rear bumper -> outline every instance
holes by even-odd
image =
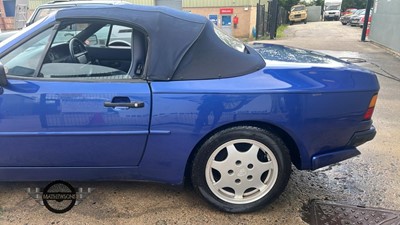
[[[359,20],[352,20],[348,23],[350,23],[350,25],[358,25],[359,24]]]
[[[376,134],[376,130],[374,126],[371,126],[369,130],[358,132],[356,132],[350,140],[347,146],[352,146],[356,147],[363,144],[368,141],[372,140],[375,136]]]
[[[373,139],[376,134],[376,130],[374,126],[371,126],[369,130],[354,133],[353,137],[352,137],[347,145],[347,148],[337,151],[316,155],[312,157],[312,170],[313,170],[345,160],[351,158],[360,154],[356,147],[364,143]]]

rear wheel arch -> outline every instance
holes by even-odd
[[[193,161],[200,147],[210,138],[214,135],[221,131],[235,127],[243,126],[247,126],[254,127],[266,130],[273,133],[281,139],[288,149],[291,158],[291,162],[298,168],[301,168],[301,156],[299,148],[294,140],[286,131],[279,127],[272,124],[263,122],[255,121],[240,121],[242,122],[237,122],[224,125],[213,130],[203,137],[195,146],[192,150],[190,155],[186,163],[185,174],[185,178],[191,178],[191,173]],[[188,182],[191,179],[187,179]]]

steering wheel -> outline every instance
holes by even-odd
[[[69,42],[69,50],[73,61],[77,63],[86,64],[90,63],[90,61],[88,59],[88,52],[84,44],[80,40],[76,38],[72,38]]]

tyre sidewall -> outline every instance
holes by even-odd
[[[237,127],[235,128],[227,129],[213,136],[202,145],[193,163],[192,172],[192,181],[195,188],[205,199],[218,208],[223,211],[232,212],[247,212],[254,211],[266,205],[276,198],[284,189],[287,184],[291,168],[290,157],[287,148],[279,138],[269,131],[253,127]],[[206,169],[206,165],[212,153],[225,143],[236,139],[249,139],[257,141],[268,147],[272,152],[277,160],[278,170],[277,180],[271,190],[264,196],[260,199],[254,202],[245,204],[234,204],[226,202],[216,196],[209,188],[205,177]]]

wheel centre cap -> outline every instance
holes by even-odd
[[[246,175],[247,174],[246,170],[242,168],[243,169],[240,169],[237,175],[241,177]]]

